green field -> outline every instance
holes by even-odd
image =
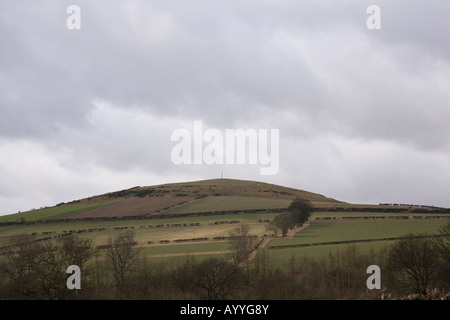
[[[313,202],[319,202],[324,205],[328,203],[337,204],[343,203],[319,194],[297,189],[262,182],[234,179],[211,179],[209,180],[166,184],[150,187],[140,187],[135,190],[152,189],[156,192],[162,193],[166,195],[183,194],[198,196],[199,195],[205,195],[212,196],[216,195],[229,196],[240,196],[266,198],[288,199],[292,200],[298,197],[309,200]]]
[[[354,245],[358,253],[369,254],[372,252],[375,255],[379,255],[381,251],[386,251],[395,241],[389,240],[391,241],[381,241],[349,244],[327,245],[308,247],[291,248],[271,250],[267,250],[266,255],[267,255],[267,259],[271,266],[283,270],[285,270],[290,260],[294,258],[296,260],[305,258],[318,260],[323,259],[328,259],[329,255],[338,255],[343,253]]]
[[[140,257],[153,259],[172,255],[175,256],[184,256],[189,254],[202,255],[208,255],[212,254],[217,256],[226,253],[219,253],[232,250],[232,243],[227,241],[213,241],[211,242],[188,243],[180,244],[170,244],[160,245],[140,246],[136,248]],[[97,257],[105,257],[107,253],[106,249],[98,250]]]
[[[265,198],[257,197],[224,196],[222,197],[213,196],[193,201],[188,203],[165,211],[163,213],[175,214],[199,212],[231,211],[238,210],[269,209],[287,208],[292,200],[284,199]]]
[[[437,233],[441,227],[448,223],[449,219],[438,219],[434,220],[360,220],[338,221],[315,221],[311,222],[310,226],[302,231],[298,232],[292,238],[275,238],[268,243],[267,258],[271,265],[273,267],[285,270],[288,264],[291,259],[299,259],[307,257],[313,259],[325,259],[331,254],[336,255],[344,252],[351,246],[355,246],[356,250],[361,253],[366,254],[370,253],[377,254],[382,250],[386,251],[389,246],[393,244],[396,240],[381,240],[384,238],[392,238],[404,236],[410,233]],[[276,248],[276,246],[289,246],[292,245],[310,245],[312,246],[288,248]],[[339,242],[341,241],[356,241],[352,243],[324,244],[330,242]],[[379,240],[368,242],[358,242],[370,239],[377,239]]]
[[[448,222],[448,219],[438,219],[436,220],[362,220],[340,221],[317,221],[311,222],[311,226],[298,233],[292,238],[280,238],[274,239],[269,243],[269,247],[277,246],[320,243],[342,241],[355,241],[369,239],[380,239],[385,238],[400,237],[410,233],[424,233],[422,232],[436,233],[442,225]]]
[[[221,281],[217,271],[227,277],[232,276],[245,285],[239,287],[236,294],[230,291],[229,297],[260,297],[266,299],[379,298],[379,295],[368,295],[365,286],[367,266],[374,264],[385,270],[391,258],[391,248],[403,235],[424,233],[437,234],[450,220],[450,210],[409,206],[383,206],[345,203],[304,191],[256,182],[221,179],[215,180],[145,187],[135,187],[38,210],[0,217],[0,262],[2,269],[19,267],[33,255],[26,248],[39,253],[38,258],[32,261],[32,275],[21,282],[0,274],[0,296],[12,297],[33,291],[23,291],[20,286],[25,282],[29,287],[37,279],[33,289],[42,286],[38,276],[45,268],[62,269],[61,264],[72,263],[73,255],[64,251],[73,247],[69,243],[57,241],[63,239],[76,241],[81,239],[66,237],[72,235],[92,240],[88,248],[90,256],[85,279],[86,297],[109,298],[200,299],[210,294],[202,279],[205,274]],[[286,238],[280,236],[282,228],[297,221],[298,216],[286,210],[295,198],[310,199],[313,210],[306,225],[288,231]],[[30,243],[25,246],[9,246],[13,236],[22,234],[31,235],[38,243]],[[110,250],[112,241],[129,230],[135,234],[123,247],[116,241],[114,250]],[[129,270],[121,274],[117,261],[125,262]],[[248,238],[235,236],[239,230],[247,232],[243,225],[248,226]],[[38,294],[53,299],[53,294],[45,288]],[[11,253],[24,254],[18,259],[11,259]],[[239,262],[240,270],[234,270],[235,262]],[[71,257],[60,261],[54,254],[63,257]],[[361,288],[355,286],[362,280]],[[245,256],[237,256],[241,252],[245,252]]]
[[[184,254],[186,255],[165,256],[159,257],[155,257],[147,258],[147,261],[151,263],[157,264],[161,264],[166,265],[175,266],[178,264],[183,264],[188,259],[196,262],[200,262],[207,259],[216,258],[225,259],[229,258],[229,254],[197,254],[193,255],[189,253]]]
[[[418,218],[424,218],[432,216],[435,217],[449,217],[449,214],[440,214],[418,213],[403,213],[381,212],[325,212],[320,211],[316,212],[313,212],[311,216],[312,220],[316,219],[325,218],[342,218],[346,217],[349,218],[362,217],[360,218],[369,217],[395,217]]]
[[[78,203],[68,204],[46,208],[39,209],[16,214],[0,216],[0,222],[11,222],[30,221],[56,219],[60,219],[68,217],[72,215],[90,210],[109,205],[113,204],[115,202],[102,203],[104,202],[96,203]]]
[[[149,243],[153,244],[157,244],[163,241],[175,242],[178,240],[187,239],[206,238],[209,240],[213,241],[215,237],[227,237],[232,230],[236,227],[236,224],[224,224],[222,225],[208,225],[196,227],[197,226],[189,227],[166,227],[146,229],[134,229],[136,235],[135,238],[139,245],[145,245]],[[95,243],[98,245],[102,245],[107,243],[110,237],[114,237],[123,231],[115,230],[106,230],[104,231],[95,232]],[[251,234],[257,235],[260,234],[262,235],[265,230],[264,224],[260,223],[253,224],[250,224],[252,230]],[[81,236],[91,238],[91,234],[86,233]]]
[[[180,256],[189,254],[200,258],[209,256],[203,253],[217,252],[217,255],[228,256],[220,252],[230,250],[229,236],[231,231],[243,223],[250,227],[250,235],[260,239],[272,235],[272,231],[268,231],[268,225],[279,213],[269,212],[273,209],[287,208],[295,197],[304,197],[313,201],[314,207],[323,209],[312,214],[309,227],[291,237],[270,239],[267,246],[268,257],[274,261],[284,262],[294,256],[322,257],[332,252],[341,251],[348,247],[349,243],[338,243],[344,241],[355,242],[359,249],[366,252],[372,249],[377,250],[393,241],[360,242],[366,240],[401,237],[409,233],[435,233],[450,219],[437,219],[441,217],[448,218],[449,213],[388,212],[394,210],[409,210],[408,207],[395,207],[344,203],[313,193],[259,182],[224,179],[215,179],[188,183],[171,184],[148,187],[136,187],[89,198],[53,207],[0,217],[0,222],[15,222],[20,224],[0,226],[0,247],[5,246],[11,236],[19,234],[30,234],[38,239],[49,238],[53,239],[71,233],[94,240],[94,246],[103,246],[112,238],[127,230],[134,231],[136,241],[142,255],[149,256],[160,261],[171,259],[181,260]],[[139,219],[131,218],[76,221],[70,220],[56,222],[44,220],[63,219],[75,214],[116,203],[125,199],[132,205],[134,199],[139,199],[140,195],[155,197],[172,196],[170,197],[192,196],[200,198]],[[257,209],[269,210],[268,213],[243,213],[238,211],[253,210]],[[288,248],[274,248],[278,246],[292,246],[314,244],[310,247]],[[189,216],[176,217],[176,214],[193,214]],[[374,210],[386,210],[386,212],[369,212]],[[338,242],[330,246],[328,242]],[[401,217],[408,219],[394,219]]]
[[[161,255],[166,254],[199,253],[204,252],[223,251],[227,251],[232,249],[231,242],[224,242],[218,241],[216,242],[211,242],[190,244],[168,245],[150,246],[141,248],[139,252],[140,255]]]
[[[161,241],[168,240],[172,242],[178,239],[188,239],[204,237],[214,240],[213,237],[227,237],[231,231],[241,223],[249,224],[251,227],[251,234],[261,236],[266,233],[266,223],[257,222],[262,221],[272,220],[276,213],[263,213],[261,214],[237,214],[213,216],[201,216],[167,219],[127,220],[88,222],[74,221],[49,223],[39,223],[26,225],[0,226],[0,246],[5,245],[10,237],[19,234],[32,234],[39,238],[52,237],[69,232],[76,232],[82,237],[90,238],[94,240],[95,245],[103,245],[107,243],[110,237],[114,237],[125,230],[133,230],[136,234],[136,240],[138,244],[145,245],[151,242],[156,244]]]

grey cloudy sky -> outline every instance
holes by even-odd
[[[450,3],[444,0],[388,0],[384,1],[336,0],[256,0],[234,1],[192,0],[167,1],[2,0],[0,6],[0,214],[7,214],[131,187],[220,177],[222,169],[226,178],[257,180],[317,192],[340,200],[359,203],[400,202],[450,207]],[[261,176],[257,165],[175,165],[171,160],[171,133],[178,128],[192,129],[195,120],[202,121],[204,128],[229,129],[279,129],[280,166],[277,175]],[[81,11],[81,30],[69,30],[66,25],[68,5],[77,4]],[[381,9],[381,29],[369,30],[367,7],[374,4]]]

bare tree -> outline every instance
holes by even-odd
[[[174,286],[180,289],[183,294],[193,289],[194,284],[192,280],[195,268],[194,258],[187,255],[186,261],[178,265],[173,266],[170,275],[170,279]]]
[[[128,279],[135,269],[135,265],[134,260],[137,255],[137,251],[132,247],[136,244],[135,237],[135,233],[132,231],[127,231],[124,233],[120,233],[117,237],[109,239],[109,244],[110,246],[108,254],[112,265],[115,284],[121,294],[129,296],[127,285]]]
[[[52,241],[48,240],[39,242],[33,237],[29,235],[20,235],[12,238],[8,246],[6,254],[6,261],[0,265],[0,273],[9,280],[8,284],[11,293],[11,297],[41,299],[65,299],[74,293],[66,288],[66,283],[67,275],[65,271],[70,264],[77,264],[81,267],[90,257],[90,241],[70,236],[62,240]],[[74,261],[69,257],[75,257]]]
[[[10,297],[15,298],[35,298],[39,296],[39,285],[37,280],[38,272],[36,268],[39,258],[39,254],[42,250],[41,245],[36,242],[32,236],[23,234],[11,238],[7,246],[4,260],[0,265],[0,275],[8,279],[7,287],[8,287],[10,293]]]
[[[93,239],[85,239],[81,238],[77,235],[71,235],[65,237],[59,238],[56,242],[58,248],[64,262],[67,266],[72,265],[77,265],[82,271],[87,261],[88,261],[92,258],[93,254]]]
[[[38,281],[41,292],[41,298],[52,299],[65,299],[70,293],[66,286],[66,279],[67,275],[65,272],[67,265],[65,265],[58,249],[59,249],[53,241],[45,241],[39,247],[35,269],[37,273],[36,280]]]
[[[232,263],[216,258],[210,258],[200,263],[196,268],[194,272],[197,285],[206,291],[206,297],[210,300],[215,300],[229,298],[234,289],[238,289],[241,281],[240,274],[240,270],[238,266]]]
[[[277,237],[279,229],[280,228],[276,226],[272,220],[266,227],[266,229],[268,232],[272,232],[274,237]]]
[[[235,228],[230,232],[230,236],[232,240],[233,248],[233,262],[237,264],[244,262],[248,262],[249,256],[253,249],[255,244],[256,240],[255,238],[249,235],[250,228],[247,224],[242,224]]]
[[[438,248],[434,239],[427,234],[414,235],[410,234],[399,240],[391,247],[388,258],[388,266],[391,272],[391,280],[394,288],[403,294],[418,294],[425,297],[427,293],[431,288],[436,278],[439,262]]]
[[[440,258],[439,263],[439,272],[438,270],[439,277],[438,281],[443,290],[450,291],[450,221],[447,224],[440,228],[439,233],[435,238],[436,243],[438,247],[439,255]]]

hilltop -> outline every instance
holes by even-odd
[[[271,290],[281,278],[266,279],[270,275],[278,275],[280,271],[293,276],[284,286],[295,282],[299,273],[309,269],[308,279],[316,276],[311,288],[331,274],[337,274],[339,279],[347,274],[364,276],[367,265],[384,263],[389,246],[410,235],[439,234],[450,220],[450,209],[397,204],[371,205],[345,203],[311,192],[261,182],[226,179],[214,179],[143,187],[139,186],[60,204],[52,207],[0,217],[0,262],[32,260],[40,264],[38,270],[46,270],[48,261],[54,261],[54,250],[64,243],[87,243],[91,258],[88,262],[95,277],[84,278],[84,288],[102,285],[100,292],[108,293],[115,289],[107,285],[113,277],[112,253],[124,251],[111,249],[122,245],[125,238],[134,255],[132,259],[137,267],[131,285],[149,285],[147,275],[152,275],[151,283],[163,282],[150,291],[157,292],[164,286],[173,290],[173,268],[179,266],[177,276],[186,274],[188,283],[192,282],[193,276],[216,271],[216,265],[236,266],[239,250],[244,242],[246,256],[240,262],[245,274],[266,275],[252,278],[262,279],[259,288],[267,282]],[[301,226],[292,226],[288,208],[295,197],[310,200],[314,208],[308,220]],[[20,248],[31,248],[31,252],[47,252],[49,259],[7,259],[14,245],[15,241],[27,241],[25,247],[19,242]],[[5,281],[6,277],[0,277],[1,296],[10,297],[10,286],[19,284],[13,279]],[[326,281],[316,297],[328,297],[330,281]],[[212,270],[190,274],[191,267],[200,268],[210,265]],[[96,292],[83,289],[84,297],[97,297]],[[149,293],[142,289],[137,297],[150,298]],[[287,233],[283,233],[283,224],[286,220],[291,226]],[[361,291],[355,298],[368,293],[363,285]],[[352,283],[364,283],[365,279],[354,279]],[[261,297],[266,299],[268,290],[263,290]],[[288,293],[298,290],[298,286],[292,286]],[[186,297],[190,298],[197,293],[197,288]],[[330,271],[316,275],[317,269]],[[60,284],[66,292],[66,279]],[[36,278],[32,277],[25,283],[31,283]],[[349,265],[354,266],[355,270],[348,270]],[[341,297],[335,293],[330,297]],[[362,265],[355,265],[358,260]]]
[[[56,206],[0,217],[0,222],[22,222],[62,219],[106,218],[119,217],[139,217],[165,213],[175,214],[183,214],[195,212],[208,212],[267,209],[285,209],[293,199],[298,198],[309,200],[316,206],[332,206],[344,203],[313,192],[266,183],[254,181],[230,179],[211,179],[189,182],[172,183],[150,186],[136,186],[128,189],[124,189],[56,205]]]
[[[99,198],[120,198],[135,197],[158,196],[197,196],[201,195],[214,196],[247,196],[269,198],[290,199],[294,199],[299,197],[305,199],[315,202],[339,202],[335,200],[319,194],[297,189],[285,187],[278,185],[248,180],[226,179],[210,179],[191,182],[174,183],[143,187],[139,186],[124,190],[109,193],[99,196]]]

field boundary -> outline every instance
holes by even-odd
[[[419,238],[423,238],[440,237],[445,235],[432,234],[434,235],[414,236],[410,236],[412,237],[406,236],[395,237],[383,238],[370,239],[350,240],[337,241],[327,242],[320,242],[316,243],[300,244],[284,245],[267,247],[267,249],[272,250],[284,249],[295,248],[306,247],[321,246],[334,245],[347,244],[364,243],[368,242],[389,241],[402,239]]]
[[[145,220],[164,219],[181,218],[201,216],[206,216],[240,214],[249,214],[272,213],[280,213],[287,212],[287,208],[276,208],[274,209],[258,209],[238,210],[220,211],[202,212],[190,213],[168,214],[154,213],[145,215],[133,216],[125,216],[121,217],[117,216],[111,217],[102,217],[66,218],[56,219],[36,220],[24,222],[11,221],[7,222],[0,222],[0,226],[23,225],[29,225],[50,223],[71,222],[92,222],[113,221],[136,220]]]
[[[231,252],[232,254],[232,250],[224,250],[220,251],[206,251],[190,252],[170,253],[152,254],[138,255],[135,257],[139,259],[143,258],[147,259],[148,258],[156,258],[167,257],[188,256],[210,255],[230,254]],[[107,257],[94,257],[89,260],[90,261],[102,261],[111,260]]]
[[[423,212],[422,215],[412,215],[390,216],[353,216],[355,217],[347,216],[349,217],[343,216],[336,216],[314,217],[311,218],[312,221],[325,221],[348,220],[412,220],[417,220],[440,219],[450,219],[450,214],[440,215],[426,215],[425,216]]]
[[[30,225],[42,223],[77,222],[123,221],[128,220],[141,220],[164,219],[182,218],[200,216],[228,215],[233,214],[247,214],[270,213],[281,213],[288,212],[288,208],[276,208],[270,209],[262,208],[260,209],[247,209],[233,210],[211,211],[183,213],[150,213],[138,215],[120,216],[90,217],[74,218],[70,217],[51,219],[45,219],[22,222],[20,221],[8,221],[0,222],[0,226],[25,225]],[[450,209],[442,208],[405,208],[399,207],[385,208],[363,207],[359,208],[347,207],[330,207],[332,208],[314,207],[313,212],[333,213],[338,212],[385,213],[397,213],[410,214],[407,216],[393,216],[385,217],[381,216],[353,217],[314,217],[313,220],[339,220],[364,219],[368,220],[373,219],[407,219],[412,216],[415,220],[414,214],[436,214],[423,219],[446,218],[442,216],[436,216],[438,214],[448,215],[450,219]]]

